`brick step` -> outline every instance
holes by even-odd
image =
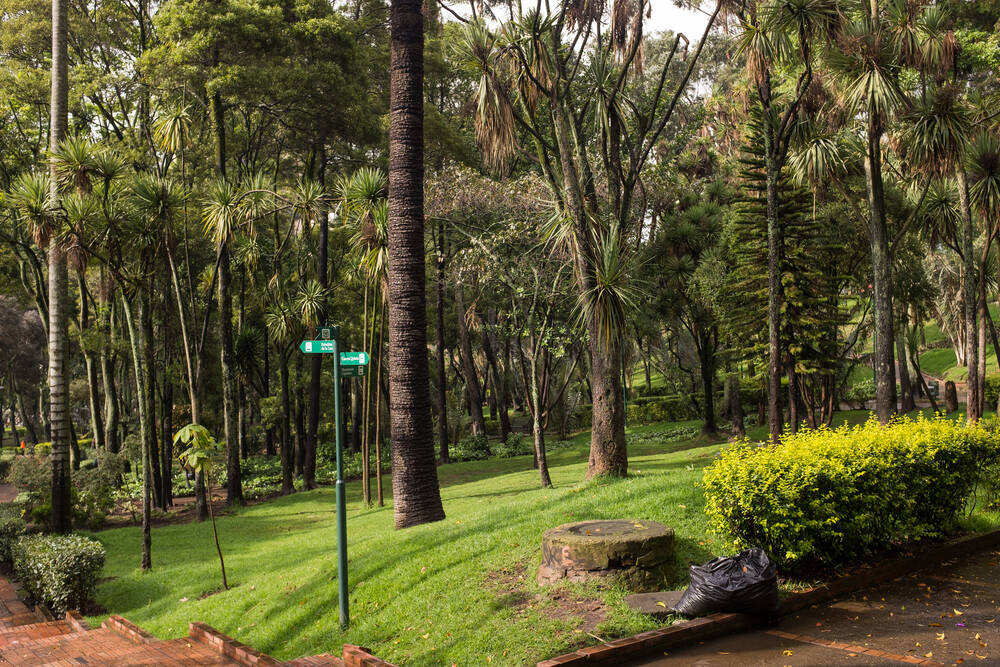
[[[69,634],[77,634],[71,626],[64,621],[57,621],[39,622],[37,620],[33,623],[5,629],[0,633],[0,650],[13,645],[63,637]]]
[[[51,656],[48,660],[39,660],[20,662],[11,662],[12,665],[27,667],[62,667],[72,664],[82,664],[105,667],[202,667],[233,666],[239,664],[218,654],[203,645],[185,638],[138,645],[132,644],[125,647],[112,647],[107,644],[102,644],[84,653],[69,653]],[[79,662],[79,658],[86,659],[84,663]]]
[[[35,612],[28,611],[11,615],[0,619],[0,631],[10,630],[9,629],[51,621],[51,619],[40,618]]]
[[[67,660],[80,657],[90,661],[91,655],[97,652],[114,651],[124,652],[135,647],[134,643],[111,630],[103,628],[84,632],[69,632],[58,636],[40,637],[34,640],[23,641],[0,649],[0,660],[12,665],[38,665],[59,660]]]

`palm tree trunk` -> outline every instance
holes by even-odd
[[[397,529],[443,519],[445,515],[440,495],[434,452],[433,427],[430,411],[429,377],[427,357],[423,193],[423,27],[422,0],[391,0],[391,19],[389,182],[388,279],[389,306],[390,436],[392,444],[392,469],[395,525]]]
[[[52,527],[55,532],[64,533],[71,529],[70,488],[70,423],[66,351],[68,346],[67,315],[67,271],[65,254],[54,236],[49,243],[48,255],[49,327],[49,364],[48,368],[49,402],[49,419],[51,431],[52,505]],[[50,150],[55,151],[65,136],[68,123],[67,0],[52,0],[52,60],[50,126]],[[53,162],[50,167],[52,188],[51,192],[53,203],[59,200],[55,167]]]
[[[867,154],[864,162],[870,215],[870,226],[869,230],[873,271],[875,334],[874,360],[876,381],[876,414],[881,424],[887,424],[896,410],[897,396],[893,345],[894,333],[892,305],[891,262],[888,234],[886,225],[884,187],[882,174],[881,139],[883,131],[881,122],[874,113],[870,113],[867,130]]]

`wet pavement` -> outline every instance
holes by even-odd
[[[757,631],[742,633],[654,656],[631,664],[653,667],[815,666],[920,664],[930,667],[945,665],[1000,665],[1000,551],[982,552],[809,608],[784,618],[775,626]]]

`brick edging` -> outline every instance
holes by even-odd
[[[78,611],[70,610],[65,613],[65,622],[76,632],[87,632],[92,629]]]
[[[273,658],[239,642],[223,634],[210,626],[200,622],[190,622],[189,627],[189,637],[193,640],[203,644],[212,650],[245,666],[250,667],[258,665],[270,667],[279,667],[281,663]]]
[[[637,658],[651,653],[766,625],[772,619],[742,614],[718,613],[586,648],[536,663],[538,667],[617,665],[625,659]],[[791,595],[782,602],[778,616],[786,615],[826,600],[876,584],[892,580],[935,565],[958,556],[990,548],[1000,544],[1000,529],[986,533],[958,538],[913,557],[902,558],[837,579],[821,586]]]
[[[103,623],[102,627],[109,629],[130,641],[137,644],[148,644],[159,640],[155,637],[144,630],[126,619],[118,615],[112,615]],[[68,619],[69,613],[66,614]]]
[[[349,644],[344,644],[342,652],[344,667],[395,667],[393,664],[376,657],[366,648]]]

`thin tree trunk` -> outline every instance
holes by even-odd
[[[322,367],[322,354],[313,354],[311,360],[311,370],[309,394],[309,404],[308,427],[303,475],[304,489],[309,490],[317,488],[315,479],[317,444],[320,407],[320,387]],[[317,255],[317,276],[320,287],[326,289],[328,285],[328,221],[325,212],[321,212],[319,223],[319,246]],[[325,324],[326,312],[321,312],[319,316],[321,323]]]
[[[117,391],[117,383],[115,382],[114,365],[111,351],[116,341],[115,308],[113,302],[106,302],[105,307],[107,315],[105,320],[108,333],[108,344],[102,349],[100,358],[102,378],[104,386],[105,414],[105,428],[106,432],[105,441],[109,450],[113,453],[117,453],[120,449],[119,428],[119,401]]]
[[[903,334],[896,337],[896,350],[899,368],[899,376],[902,402],[901,407],[901,411],[905,413],[913,411],[916,407],[914,401],[913,390],[907,366],[907,356],[905,350],[905,343]]]
[[[155,403],[154,389],[156,385],[155,376],[155,363],[153,345],[153,331],[150,287],[150,291],[144,290],[140,300],[140,325],[142,329],[141,344],[145,387],[138,400],[145,400],[145,410],[139,414],[147,421],[143,431],[148,442],[146,446],[149,454],[143,460],[149,462],[151,471],[151,502],[156,505],[161,505],[160,491],[162,484],[157,442]]]
[[[151,570],[151,538],[152,472],[149,435],[147,432],[145,375],[141,366],[140,349],[141,345],[137,338],[133,319],[127,299],[123,293],[122,301],[126,323],[130,340],[137,395],[137,403],[140,427],[140,436],[142,444],[142,533],[141,566],[142,571]],[[140,309],[143,309],[142,299],[140,299]],[[140,318],[145,317],[144,313],[140,312]]]
[[[384,345],[385,323],[385,310],[384,301],[380,301],[379,336],[377,351],[378,356],[376,366],[375,383],[376,381],[375,412],[375,456],[377,501],[379,506],[384,506],[384,493],[382,477],[381,455],[382,451],[381,410],[382,387],[380,381],[382,373],[382,361]]]
[[[161,507],[165,511],[173,504],[172,485],[172,451],[173,421],[172,417],[173,409],[173,386],[166,374],[164,374],[164,380],[162,414],[162,442],[161,453],[162,457],[161,470],[162,479],[161,500]]]
[[[466,319],[466,311],[464,301],[464,286],[458,282],[455,287],[455,312],[459,343],[460,357],[462,365],[462,371],[465,376],[467,393],[471,418],[472,431],[473,435],[485,435],[486,431],[482,405],[483,399],[480,389],[480,384]]]
[[[440,495],[434,452],[433,427],[430,411],[429,380],[427,356],[423,192],[423,27],[422,0],[392,0],[390,14],[391,23],[388,253],[390,418],[395,525],[398,529],[443,519],[445,515]]]
[[[294,474],[294,467],[290,434],[290,406],[288,360],[288,355],[282,351],[279,355],[279,369],[281,388],[281,396],[282,412],[280,442],[280,452],[282,475],[282,495],[287,495],[294,492],[293,478]]]
[[[714,344],[712,334],[708,332],[701,335],[702,340],[700,347],[701,359],[700,363],[703,389],[704,403],[703,411],[704,421],[702,433],[713,435],[718,432],[716,421],[714,398],[715,366]]]
[[[978,306],[977,277],[974,253],[974,244],[975,232],[969,198],[969,190],[964,166],[959,166],[956,171],[962,221],[960,232],[963,261],[962,290],[965,339],[966,365],[968,369],[967,382],[967,418],[970,423],[974,423],[980,419],[978,344],[978,334],[977,317]]]
[[[436,394],[438,413],[438,422],[439,462],[443,464],[450,462],[449,449],[447,407],[447,379],[445,367],[444,346],[444,294],[445,272],[445,251],[444,228],[443,222],[438,221],[437,230],[436,274],[435,293],[436,337],[435,355],[437,379]]]
[[[222,379],[222,396],[227,475],[227,505],[241,505],[245,503],[242,490],[236,411],[236,382],[234,364],[232,318],[232,295],[230,285],[230,262],[228,241],[224,241],[219,248],[218,295],[219,305],[218,332],[220,344],[220,363]]]
[[[870,113],[867,130],[867,155],[864,163],[870,215],[869,228],[873,273],[875,332],[874,360],[876,381],[876,414],[881,424],[887,424],[896,410],[896,384],[894,356],[894,324],[892,302],[891,263],[888,234],[886,226],[884,189],[882,173],[881,140],[883,129],[880,121]]]

